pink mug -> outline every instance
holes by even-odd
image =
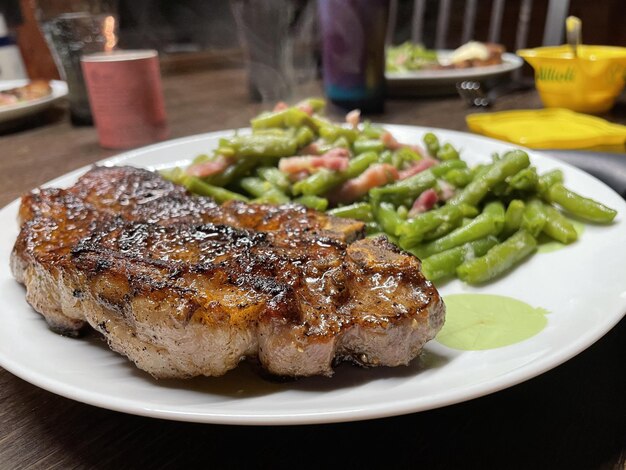
[[[153,50],[122,50],[110,52],[88,54],[81,58],[83,73],[94,120],[102,148],[125,149],[136,147],[167,138],[168,130],[159,68],[158,53]]]

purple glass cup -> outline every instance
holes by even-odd
[[[385,93],[385,38],[389,14],[390,0],[318,0],[319,18],[322,32],[323,54],[322,62],[324,87],[327,97],[335,104],[346,109],[359,109],[365,113],[383,112]]]

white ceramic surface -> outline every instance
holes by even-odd
[[[626,203],[613,191],[597,179],[571,166],[529,151],[534,165],[542,172],[555,168],[562,168],[567,186],[585,195],[590,195],[619,210],[615,223],[610,226],[587,226],[579,241],[565,249],[535,255],[512,273],[479,289],[454,280],[442,286],[440,293],[485,292],[513,297],[549,311],[547,327],[536,336],[514,345],[485,351],[461,351],[448,348],[434,341],[428,344],[422,357],[407,367],[368,370],[346,365],[339,366],[333,378],[310,378],[286,383],[272,382],[261,378],[246,364],[220,378],[156,381],[110,350],[99,338],[71,339],[51,333],[42,318],[29,307],[24,298],[25,289],[16,283],[9,272],[9,254],[18,231],[15,221],[18,202],[14,202],[0,211],[0,223],[4,228],[0,235],[0,365],[16,375],[44,389],[89,404],[135,414],[182,421],[239,424],[296,424],[350,421],[411,413],[461,402],[509,387],[556,367],[591,345],[620,320],[626,311],[626,221]],[[101,162],[106,165],[123,164],[154,168],[184,163],[215,146],[219,137],[231,134],[222,132],[169,141],[130,152]],[[510,149],[512,145],[473,135],[443,130],[386,125],[403,142],[418,143],[425,132],[433,130],[442,140],[454,143],[469,163],[488,161],[492,153]],[[50,182],[55,185],[70,185],[85,168]]]
[[[45,109],[51,105],[56,101],[66,96],[68,92],[67,84],[62,81],[53,80],[50,83],[52,91],[49,95],[35,100],[20,102],[10,105],[0,106],[0,123],[9,121],[37,113]],[[0,81],[0,91],[26,85],[30,80],[9,80],[7,81]]]

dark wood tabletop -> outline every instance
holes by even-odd
[[[626,320],[622,321],[589,349],[558,367],[531,380],[490,395],[440,409],[389,418],[339,424],[267,427],[218,425],[175,422],[135,416],[83,404],[47,392],[0,369],[0,469],[37,468],[183,468],[191,465],[208,468],[317,468],[326,467],[369,468],[537,468],[626,469]],[[100,148],[94,127],[72,127],[62,104],[9,129],[0,129],[0,207],[29,190],[65,173],[117,153]],[[164,91],[172,138],[212,131],[246,126],[250,118],[269,105],[250,102],[243,70],[225,69],[164,77]],[[429,126],[466,131],[465,116],[472,111],[457,96],[388,100],[384,114],[370,117],[373,121]],[[500,97],[491,110],[541,108],[540,100],[533,89]],[[626,105],[620,101],[609,117],[616,122],[626,123]],[[309,84],[296,90],[296,96],[319,92],[319,84]],[[330,112],[339,118],[338,109]]]

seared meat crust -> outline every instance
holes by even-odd
[[[78,332],[87,323],[102,333],[113,348],[156,377],[188,377],[198,375],[222,375],[247,357],[257,357],[270,373],[290,376],[331,375],[334,361],[347,359],[365,365],[398,365],[410,362],[443,325],[444,305],[437,291],[421,274],[419,261],[381,238],[363,240],[363,226],[360,222],[335,218],[294,205],[281,206],[253,205],[236,202],[219,206],[209,199],[194,197],[151,172],[127,167],[101,167],[91,170],[69,189],[45,189],[24,196],[20,210],[22,228],[11,257],[14,276],[27,287],[27,300],[56,329],[69,334]]]

